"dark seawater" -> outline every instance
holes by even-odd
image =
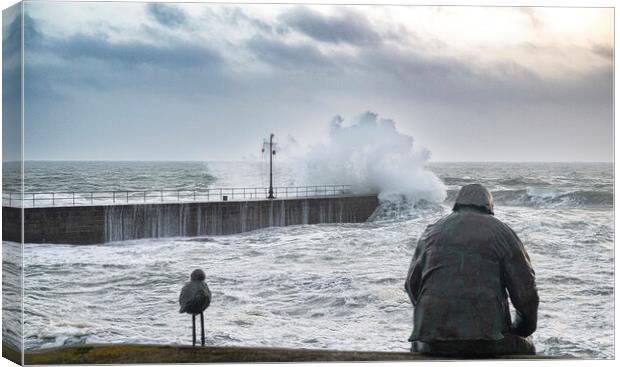
[[[273,346],[362,350],[408,350],[412,310],[402,286],[418,237],[426,226],[449,212],[459,186],[476,182],[489,187],[496,200],[496,216],[513,227],[526,246],[536,271],[541,300],[538,331],[534,335],[539,353],[595,358],[614,358],[614,256],[613,163],[435,163],[428,166],[446,184],[447,198],[443,203],[415,203],[393,196],[385,199],[371,222],[360,224],[321,224],[269,229],[231,236],[137,240],[92,246],[47,245],[26,244],[24,248],[25,293],[25,348],[32,349],[78,343],[191,343],[191,318],[178,314],[177,296],[193,267],[203,267],[215,299],[206,314],[207,343],[217,345]],[[255,162],[26,162],[25,191],[88,191],[181,189],[196,190],[215,187],[263,186],[268,182],[264,165]],[[303,185],[294,166],[280,163],[276,172],[276,185]],[[5,189],[16,183],[5,180]]]

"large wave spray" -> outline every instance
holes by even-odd
[[[345,126],[343,118],[338,116],[331,121],[329,139],[324,143],[312,146],[303,158],[304,181],[313,184],[329,184],[340,183],[353,184],[355,192],[368,192],[379,193],[382,200],[403,196],[414,202],[424,199],[433,202],[442,202],[446,196],[445,186],[435,174],[425,168],[425,164],[430,157],[430,152],[425,148],[414,148],[414,138],[398,132],[394,120],[379,118],[377,114],[369,111],[361,115],[349,126]]]

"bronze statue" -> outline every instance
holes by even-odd
[[[201,345],[205,346],[204,318],[203,313],[209,307],[211,300],[211,293],[205,281],[206,276],[203,270],[199,269],[195,269],[190,276],[191,281],[185,284],[181,291],[179,299],[180,307],[180,313],[188,313],[192,315],[193,331],[193,346],[196,346],[196,315],[200,313],[201,329]]]
[[[536,354],[531,335],[536,329],[539,299],[535,281],[535,274],[528,255],[521,241],[511,228],[493,216],[493,196],[481,184],[463,186],[456,199],[452,213],[428,227],[419,239],[404,286],[414,307],[413,331],[409,339],[412,343],[412,351],[445,356],[473,356],[519,354]],[[511,322],[508,295],[516,311],[515,320]]]

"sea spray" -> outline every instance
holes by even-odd
[[[343,117],[337,116],[331,121],[329,137],[326,142],[311,146],[301,158],[302,175],[306,184],[314,185],[335,184],[351,184],[355,193],[378,193],[382,202],[387,201],[401,201],[406,197],[406,202],[415,204],[421,200],[432,202],[442,202],[446,196],[446,188],[439,178],[424,167],[430,157],[430,150],[420,147],[414,147],[414,138],[397,131],[395,122],[390,119],[379,118],[376,113],[368,111],[355,119],[351,125],[345,126]]]

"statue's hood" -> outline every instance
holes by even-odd
[[[453,210],[456,211],[462,207],[474,207],[493,215],[494,202],[492,194],[483,186],[479,184],[471,184],[462,187],[456,198]]]

